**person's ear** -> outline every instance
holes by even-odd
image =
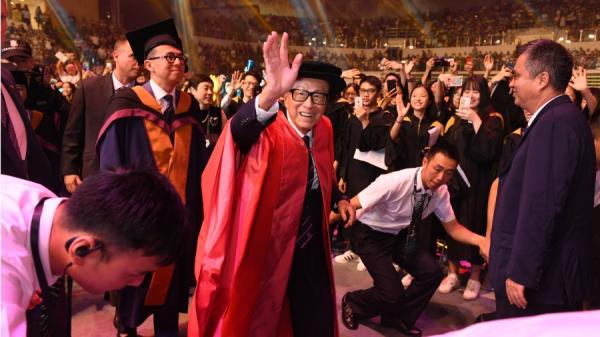
[[[429,161],[427,157],[425,157],[427,156],[423,157],[422,163],[422,167],[426,167]]]
[[[192,96],[197,97],[197,91],[194,87],[190,87],[189,90],[189,92]]]
[[[152,69],[153,65],[151,61],[152,60],[144,60],[143,67],[144,65],[144,69],[148,70],[151,74],[152,73]]]
[[[103,245],[99,242],[92,236],[88,235],[82,235],[71,238],[65,244],[65,248],[68,254],[71,258],[71,261],[75,264],[81,264],[84,258],[86,258],[89,254],[95,250],[99,250]]]
[[[544,71],[539,74],[538,73],[537,80],[539,86],[541,90],[542,89],[550,85],[550,77],[549,73]]]

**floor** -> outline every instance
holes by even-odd
[[[479,299],[468,302],[462,299],[462,289],[449,294],[436,293],[416,324],[423,332],[425,336],[434,335],[458,329],[471,324],[477,315],[482,313],[493,311],[495,306],[493,294],[485,282]],[[82,337],[100,337],[115,336],[116,332],[112,324],[114,308],[104,301],[101,295],[95,296],[88,294],[80,288],[76,287],[73,294],[73,336]],[[334,264],[334,269],[338,302],[338,314],[340,297],[347,291],[370,287],[372,285],[372,281],[368,273],[356,271],[356,263],[340,264]],[[360,325],[359,329],[354,331],[348,330],[340,322],[340,337],[347,337],[404,336],[399,332],[380,326],[377,318]],[[148,319],[138,330],[140,336],[153,336],[152,320]],[[180,314],[180,336],[186,336],[187,315]]]

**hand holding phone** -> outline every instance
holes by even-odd
[[[471,101],[471,97],[469,96],[461,96],[458,110],[468,110],[470,109]]]

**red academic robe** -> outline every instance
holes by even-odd
[[[279,112],[274,122],[265,129],[247,154],[242,156],[233,138],[228,124],[221,136],[203,174],[202,181],[203,200],[205,207],[204,221],[198,241],[195,271],[198,283],[190,308],[188,337],[243,336],[277,337],[292,336],[290,313],[286,293],[307,181],[307,150],[303,141],[292,128],[283,113]],[[322,229],[327,269],[330,279],[331,304],[336,302],[331,262],[327,217],[330,211],[332,187],[334,179],[333,164],[334,157],[331,124],[328,119],[322,118],[315,127],[312,150],[320,182],[323,206]],[[337,336],[337,320],[334,319],[334,335]],[[333,311],[335,317],[335,303]]]

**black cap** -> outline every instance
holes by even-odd
[[[340,77],[342,72],[340,68],[332,64],[318,61],[303,61],[299,70],[298,79],[303,78],[313,78],[325,80],[329,83],[330,89],[330,93],[336,95],[340,93],[345,88],[346,84],[344,80]]]
[[[32,58],[32,49],[28,42],[21,40],[12,39],[8,41],[7,45],[2,47],[1,52],[2,57],[6,59],[10,59],[12,57],[19,56],[27,58]]]
[[[182,44],[177,32],[174,21],[173,19],[169,19],[126,33],[126,36],[130,44],[138,64],[142,65],[150,51],[156,47],[162,45],[169,45],[182,50]]]

